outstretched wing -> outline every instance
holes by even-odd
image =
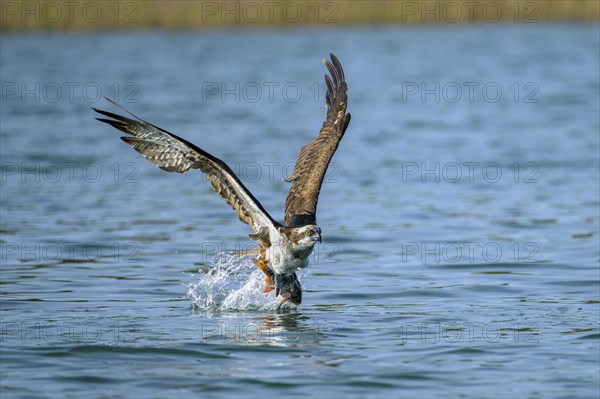
[[[255,233],[255,239],[264,236],[266,232],[278,225],[264,209],[260,203],[250,192],[224,162],[185,140],[139,118],[111,100],[106,99],[134,117],[136,120],[109,112],[93,108],[97,112],[111,119],[101,118],[95,118],[131,135],[120,138],[129,144],[151,162],[166,171],[171,172],[185,173],[192,169],[199,169],[206,174],[215,191],[235,210],[239,219],[252,227]]]
[[[285,180],[293,183],[286,199],[285,222],[287,226],[299,226],[309,224],[316,224],[316,211],[319,192],[328,166],[350,121],[351,115],[346,113],[347,103],[347,86],[341,64],[335,55],[331,54],[331,63],[323,58],[323,62],[328,69],[331,77],[325,75],[325,80],[327,87],[326,102],[327,112],[326,119],[316,139],[301,148],[292,174]]]

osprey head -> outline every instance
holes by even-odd
[[[293,229],[295,234],[293,234],[294,238],[292,241],[297,244],[303,245],[310,244],[314,245],[317,241],[321,243],[321,230],[318,226],[314,225],[304,225],[306,226],[298,227]]]
[[[310,255],[316,242],[321,242],[321,229],[315,225],[303,225],[305,226],[291,227],[284,227],[281,231],[288,241],[292,246],[294,252],[296,252],[296,256],[303,259]]]

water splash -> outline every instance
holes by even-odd
[[[192,301],[193,305],[197,310],[208,311],[275,310],[281,307],[296,307],[290,303],[281,304],[280,299],[276,298],[273,292],[263,293],[264,285],[264,275],[253,263],[251,257],[243,257],[233,256],[226,253],[219,253],[212,260],[209,265],[200,268],[197,274],[191,276],[190,282],[186,285],[188,289],[187,295]]]

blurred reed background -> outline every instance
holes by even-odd
[[[232,0],[228,1],[150,0],[119,1],[101,0],[54,1],[49,0],[3,0],[0,4],[1,30],[6,31],[56,30],[137,29],[150,28],[177,29],[197,29],[242,27],[290,27],[315,24],[327,26],[354,25],[441,23],[514,22],[524,23],[554,21],[596,22],[600,20],[600,1],[594,0],[428,0],[417,1],[397,0],[340,0],[336,1],[272,0]]]

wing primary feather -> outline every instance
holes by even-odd
[[[331,80],[328,75],[324,75],[324,77],[326,84],[327,88],[326,99],[326,104],[327,108],[330,108],[331,106],[331,94],[333,91],[333,84]]]
[[[92,107],[93,110],[103,115],[127,124],[135,123],[138,121],[135,121],[129,118],[116,114],[106,111],[98,109]],[[105,120],[98,118],[95,119],[105,122]]]
[[[330,54],[331,61],[322,60],[330,75],[323,76],[327,87],[326,99],[327,115],[319,133],[315,139],[301,148],[293,171],[285,181],[293,182],[286,200],[285,221],[288,226],[316,223],[316,209],[321,186],[329,164],[350,121],[350,114],[346,113],[347,103],[347,86],[343,69],[339,60],[335,55]]]
[[[138,120],[142,122],[146,122],[145,121],[129,111],[114,101],[106,97],[103,97],[109,102],[122,110],[132,116]]]
[[[343,69],[339,60],[333,53],[330,53],[330,55],[333,65],[334,63],[335,68],[339,75],[341,81],[345,81],[345,77]]]
[[[129,130],[126,123],[120,121],[107,119],[103,118],[94,118],[97,120],[106,123],[123,132],[129,134],[131,134]]]
[[[106,111],[93,108],[96,112],[112,119],[100,118],[96,119],[130,135],[135,137],[125,136],[121,138],[149,161],[165,171],[172,172],[185,173],[192,169],[198,169],[207,174],[209,181],[215,190],[236,212],[240,220],[252,227],[255,232],[261,229],[267,228],[271,231],[279,226],[266,211],[260,203],[244,185],[227,164],[191,143],[138,117],[110,99],[106,99],[111,103],[119,107],[137,120],[132,119]]]
[[[325,61],[325,65],[331,75],[334,85],[336,87],[339,81],[337,74],[333,66],[329,61]]]

